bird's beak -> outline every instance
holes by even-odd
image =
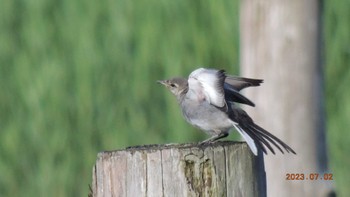
[[[167,86],[166,80],[158,80],[157,83]]]

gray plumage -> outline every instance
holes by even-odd
[[[284,150],[295,154],[293,149],[276,137],[264,129],[254,123],[247,113],[234,103],[239,103],[254,106],[254,103],[238,92],[245,88],[253,86],[259,86],[264,80],[246,78],[226,75],[224,71],[220,70],[199,68],[192,72],[188,78],[175,78],[168,80],[157,81],[166,86],[176,97],[185,118],[188,122],[206,132],[211,137],[201,143],[210,143],[222,138],[227,137],[230,129],[235,128],[247,142],[253,153],[257,156],[258,148],[267,154],[267,147],[274,155],[275,153],[272,144],[279,149],[283,154]]]

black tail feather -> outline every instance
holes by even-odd
[[[253,127],[253,129],[254,131],[260,133],[258,134],[263,136],[263,138],[265,138],[270,142],[276,147],[284,154],[284,152],[282,148],[269,136],[257,129]]]
[[[260,140],[262,139],[258,136],[254,134],[255,133],[250,131],[252,130],[249,130],[249,129],[245,127],[241,127],[241,129],[245,131],[254,141],[254,142],[257,147],[258,148],[262,150],[266,155],[267,153],[267,151],[264,145],[263,144],[263,140]],[[271,150],[271,147],[267,146],[270,150]],[[274,152],[273,150],[272,152]]]
[[[266,147],[274,154],[276,153],[272,147],[269,142],[264,139],[264,136],[260,135],[251,127],[249,126],[245,126],[247,127],[242,127],[245,132],[254,140],[255,144],[259,146],[266,155],[267,153],[267,152],[265,148]]]
[[[295,151],[286,144],[281,140],[264,129],[254,123],[250,123],[249,125],[239,125],[254,141],[257,146],[267,155],[267,151],[265,147],[266,147],[274,154],[276,153],[271,145],[272,144],[281,151],[282,155],[284,152],[281,146],[285,149],[286,152],[296,154]]]
[[[280,144],[288,153],[290,152],[294,154],[296,154],[296,152],[290,147],[281,140],[267,131],[261,127],[253,123],[253,125],[252,125],[254,128],[262,133],[263,133],[271,138]]]

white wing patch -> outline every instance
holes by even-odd
[[[212,104],[218,107],[223,107],[226,105],[225,100],[223,86],[223,80],[221,75],[220,77],[220,71],[212,69],[208,69],[200,68],[194,71],[190,74],[188,82],[189,84],[189,89],[194,92],[199,96],[204,96],[207,101]]]

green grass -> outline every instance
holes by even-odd
[[[195,2],[182,0],[176,1],[157,0],[143,1],[67,1],[40,0],[28,1],[0,1],[0,160],[0,196],[87,196],[88,186],[91,182],[91,171],[98,152],[104,150],[111,150],[133,145],[192,141],[205,138],[203,134],[186,123],[183,119],[173,96],[163,87],[157,84],[155,80],[188,74],[195,68],[201,65],[226,69],[228,72],[238,74],[239,51],[238,22],[238,2],[226,0],[214,1],[207,0]],[[350,81],[349,56],[350,52],[349,29],[349,1],[325,1],[325,51],[326,63],[328,131],[331,167],[336,181],[337,191],[344,196],[350,192],[347,186],[350,174],[346,167],[350,165],[348,154],[350,108],[348,85]]]
[[[330,166],[334,173],[335,185],[338,192],[339,196],[348,196],[350,193],[350,189],[348,185],[350,181],[350,173],[349,168],[350,164],[350,160],[349,156],[350,150],[349,142],[350,138],[350,133],[348,129],[350,128],[350,93],[349,89],[350,79],[350,26],[349,22],[350,16],[350,1],[345,1],[337,0],[335,1],[326,1],[325,4],[324,18],[325,24],[325,38],[326,82],[326,94],[327,103],[326,107],[327,111],[328,129],[328,141],[330,157],[329,156]]]
[[[0,126],[0,192],[1,196],[87,196],[93,166],[98,151],[116,149],[132,145],[191,141],[205,136],[184,122],[174,98],[164,88],[156,84],[156,80],[173,76],[188,74],[193,68],[202,65],[222,67],[237,73],[238,53],[238,21],[237,2],[225,1],[205,1],[198,3],[183,1],[140,1],[136,2],[124,1],[1,1],[0,12],[1,21],[0,28],[0,84],[2,92],[0,96]]]

